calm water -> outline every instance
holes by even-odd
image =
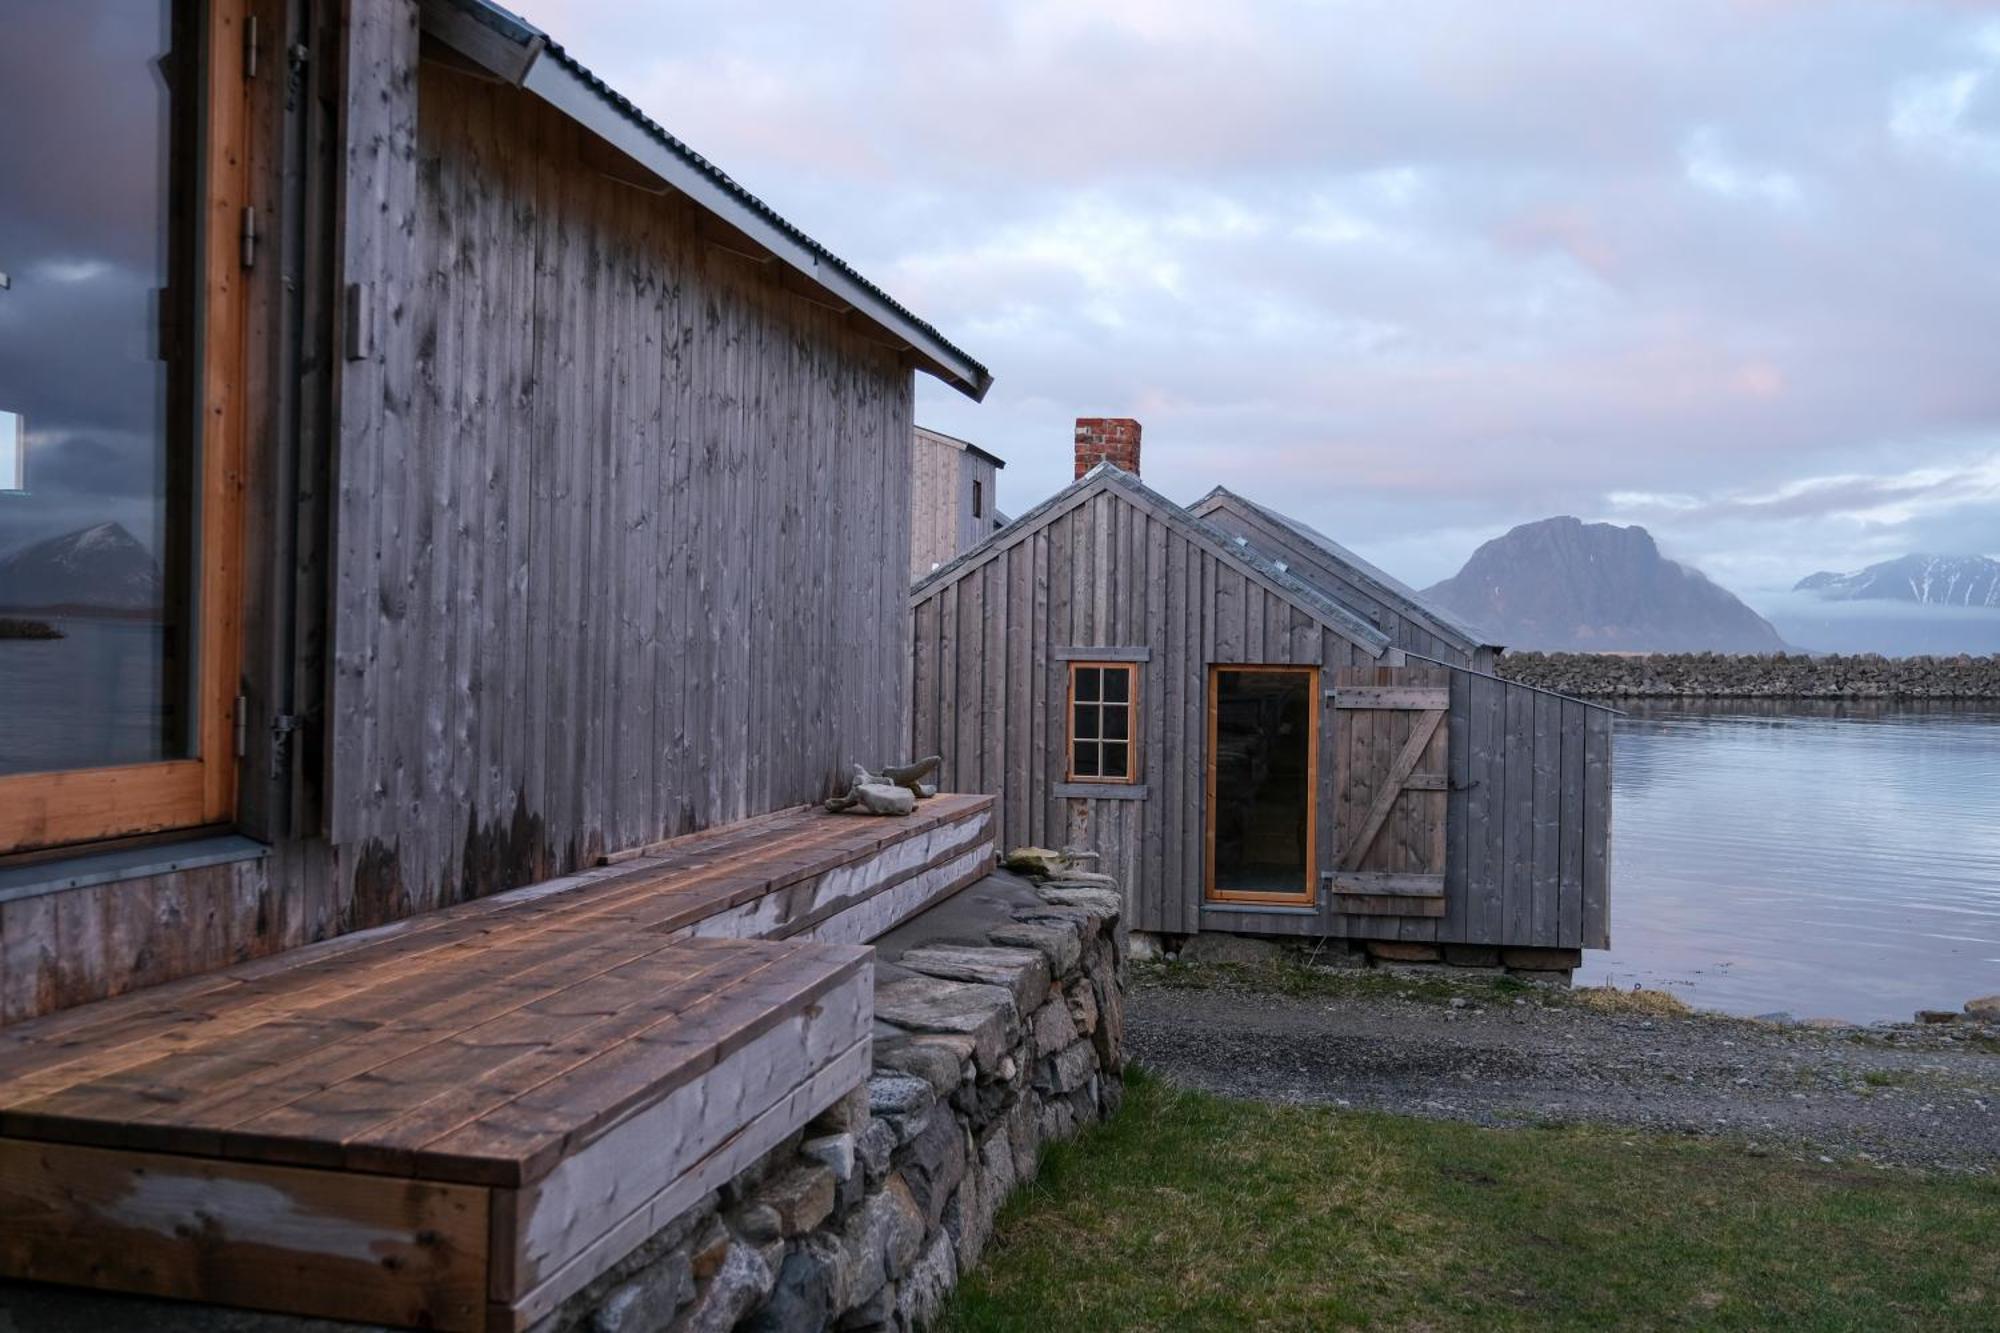
[[[1665,985],[1698,1006],[1748,1014],[1778,1011],[1861,1021],[1909,1019],[1917,1008],[1958,1008],[1967,998],[2000,991],[2000,705],[1871,705],[1721,701],[1703,705],[1639,706],[1617,724],[1611,952],[1587,954],[1578,982]]]
[[[67,637],[57,640],[0,640],[0,774],[151,761],[171,756],[165,735],[165,665],[162,627],[155,621],[36,616],[63,629]]]

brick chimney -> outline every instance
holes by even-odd
[[[1140,471],[1141,423],[1131,418],[1077,418],[1075,424],[1075,478],[1081,478],[1099,462],[1109,462],[1136,477]]]

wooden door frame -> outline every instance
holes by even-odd
[[[199,521],[196,561],[194,757],[161,762],[0,776],[0,854],[226,822],[235,808],[234,706],[240,669],[243,568],[242,539],[246,293],[239,249],[243,214],[248,202],[249,132],[243,32],[246,0],[209,0],[202,58],[201,270],[198,471],[193,502]]]
[[[1318,828],[1321,812],[1320,773],[1319,766],[1324,712],[1321,693],[1321,667],[1316,664],[1249,664],[1209,663],[1207,670],[1206,735],[1204,760],[1205,776],[1203,817],[1204,875],[1204,902],[1297,907],[1314,907],[1318,900],[1320,873],[1318,862]],[[1304,883],[1298,894],[1216,889],[1215,869],[1217,750],[1219,675],[1224,672],[1251,674],[1297,674],[1306,676],[1309,723],[1307,782],[1308,805]]]

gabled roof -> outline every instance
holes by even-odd
[[[1503,647],[1491,633],[1443,607],[1310,526],[1219,485],[1189,508],[1197,515],[1206,515],[1231,502],[1302,542],[1344,570],[1352,579],[1392,604],[1401,607],[1438,634],[1469,651],[1481,647]],[[1301,574],[1309,583],[1311,574]]]
[[[1362,617],[1291,573],[1282,563],[1270,561],[1238,539],[1214,527],[1147,486],[1136,477],[1109,463],[1099,463],[1083,476],[969,550],[927,574],[912,586],[911,603],[922,601],[938,586],[957,580],[1100,493],[1111,491],[1144,509],[1189,540],[1278,595],[1374,657],[1380,657],[1392,647],[1390,639]]]
[[[920,366],[975,400],[982,399],[993,380],[986,368],[704,158],[662,128],[533,25],[490,0],[418,0],[423,32],[491,75],[541,98],[789,267],[843,309],[849,309],[911,352]]]

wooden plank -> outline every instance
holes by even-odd
[[[1449,777],[1446,802],[1446,858],[1445,862],[1447,914],[1441,929],[1449,942],[1472,942],[1474,934],[1469,868],[1470,844],[1468,834],[1471,779],[1469,757],[1470,752],[1473,682],[1468,672],[1450,672],[1451,705],[1447,721],[1448,769]]]
[[[1369,938],[1424,939],[1427,931],[1435,935],[1435,918],[1442,918],[1446,909],[1442,892],[1426,895],[1390,895],[1354,893],[1335,891],[1333,911],[1345,917],[1405,918],[1418,924],[1415,930],[1405,930],[1397,921],[1386,922],[1383,928],[1367,932]]]
[[[1558,923],[1559,947],[1580,948],[1582,944],[1582,868],[1584,848],[1584,765],[1585,709],[1575,700],[1562,700],[1560,722],[1560,797],[1558,871]]]
[[[1535,796],[1532,743],[1535,693],[1510,685],[1505,686],[1505,760],[1507,771],[1506,801],[1501,813],[1505,851],[1505,923],[1501,943],[1509,945],[1532,943],[1532,912],[1534,857],[1533,815]]]
[[[1561,699],[1545,692],[1534,697],[1533,762],[1534,801],[1533,814],[1533,871],[1530,919],[1531,942],[1536,946],[1553,947],[1560,945],[1560,920]]]
[[[1323,878],[1336,892],[1383,896],[1442,897],[1444,893],[1444,875],[1409,872],[1368,872],[1343,870],[1328,873]]]
[[[75,1146],[0,1139],[0,1272],[9,1278],[66,1283],[147,1295],[368,1322],[468,1330],[483,1328],[488,1235],[487,1191],[477,1187]]]
[[[1609,916],[1613,714],[1598,709],[1585,709],[1584,833],[1582,908],[1583,948],[1610,948]]]
[[[1152,660],[1153,649],[1148,645],[1128,646],[1107,645],[1094,647],[1085,645],[1064,644],[1053,648],[1050,655],[1057,661],[1147,662]]]
[[[1447,710],[1450,704],[1448,686],[1373,685],[1336,686],[1333,692],[1334,707],[1344,709]]]

